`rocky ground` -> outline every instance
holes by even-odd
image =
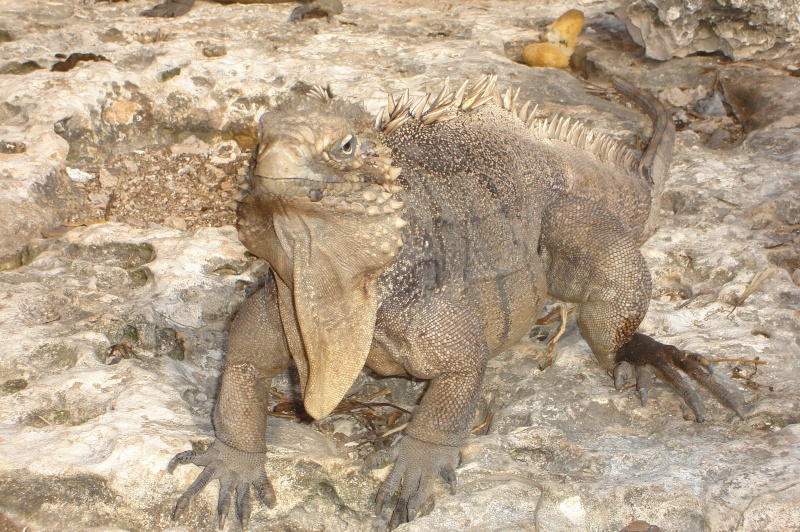
[[[434,91],[446,75],[457,81],[492,72],[537,104],[541,117],[563,111],[636,146],[648,132],[646,119],[605,88],[613,74],[650,89],[672,107],[679,136],[658,230],[643,248],[656,285],[644,332],[715,359],[718,378],[745,398],[753,410],[743,422],[709,399],[705,424],[687,422],[674,394],[662,385],[642,407],[633,389],[617,393],[570,320],[551,366],[545,368],[547,341],[559,324],[537,327],[524,342],[491,361],[475,434],[463,449],[456,496],[439,486],[434,500],[406,530],[646,530],[640,520],[667,530],[790,530],[800,528],[800,88],[800,53],[786,45],[743,59],[708,53],[660,62],[647,58],[614,14],[615,2],[582,0],[570,6],[548,1],[485,0],[446,4],[415,0],[346,2],[344,15],[294,24],[286,21],[292,5],[222,5],[200,1],[189,14],[173,20],[140,18],[148,2],[93,3],[80,0],[33,0],[0,6],[0,359],[0,530],[215,530],[216,485],[205,490],[178,524],[169,519],[176,499],[199,472],[188,465],[169,475],[164,468],[173,454],[212,441],[211,414],[231,317],[267,269],[236,240],[234,206],[251,165],[257,118],[296,81],[323,84],[377,112],[389,90]],[[392,444],[424,384],[363,376],[334,416],[317,424],[297,420],[291,374],[276,380],[267,467],[279,500],[275,509],[255,508],[253,530],[381,530],[388,521],[372,514],[372,499],[387,470],[361,475],[359,462],[369,450]],[[527,68],[517,62],[519,51],[567,8],[582,8],[588,21],[569,71]],[[240,529],[232,517],[226,529]]]

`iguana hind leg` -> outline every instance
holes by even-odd
[[[646,399],[654,374],[671,387],[690,406],[698,422],[704,419],[697,394],[682,373],[703,386],[719,401],[742,417],[741,403],[730,391],[713,379],[699,356],[687,354],[673,346],[662,344],[636,331],[646,312],[651,294],[651,278],[645,262],[634,241],[620,222],[611,214],[589,200],[573,197],[566,197],[555,201],[548,208],[543,218],[541,252],[547,278],[548,293],[555,298],[579,304],[579,328],[601,366],[614,375],[617,386],[629,379],[636,380],[641,399]]]
[[[171,460],[167,468],[171,474],[179,464],[194,464],[205,468],[178,500],[172,517],[176,521],[208,483],[216,479],[220,481],[218,508],[219,526],[223,527],[235,496],[235,509],[239,519],[246,527],[251,514],[250,487],[254,488],[261,501],[271,508],[275,503],[275,495],[271,484],[264,471],[266,446],[264,438],[266,429],[268,401],[272,378],[286,369],[290,363],[290,357],[279,315],[275,279],[269,275],[265,286],[251,295],[241,308],[231,328],[230,342],[213,417],[216,439],[206,452],[187,451],[180,453]]]

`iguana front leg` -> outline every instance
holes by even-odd
[[[403,365],[408,373],[431,382],[402,440],[392,448],[367,458],[366,468],[380,467],[394,461],[393,469],[381,487],[376,498],[376,513],[381,513],[385,505],[391,501],[396,491],[400,489],[389,526],[393,528],[414,518],[418,510],[429,497],[437,476],[442,476],[454,492],[456,483],[455,469],[458,464],[460,447],[469,434],[479,398],[489,352],[480,320],[468,307],[445,299],[433,298],[423,303],[395,307],[385,303],[378,312],[378,329],[393,352],[392,357]]]
[[[548,293],[558,299],[579,304],[578,325],[601,366],[615,376],[615,384],[618,389],[629,380],[636,381],[643,404],[655,374],[675,390],[694,412],[697,422],[704,419],[700,402],[691,385],[681,376],[682,372],[706,388],[717,400],[743,418],[742,402],[730,391],[714,380],[700,356],[684,352],[673,346],[662,344],[636,331],[646,312],[651,295],[651,280],[648,268],[636,244],[619,221],[592,201],[574,197],[563,197],[553,202],[544,212],[541,243],[541,254],[547,278]]]
[[[232,325],[229,348],[213,418],[216,438],[208,450],[203,452],[189,451],[180,453],[171,460],[167,468],[170,473],[180,464],[191,463],[205,468],[193,483],[178,500],[172,517],[176,521],[208,483],[215,479],[220,481],[218,508],[219,526],[223,527],[232,504],[234,493],[237,516],[245,527],[249,521],[251,511],[250,486],[255,489],[261,501],[271,508],[275,503],[275,495],[271,484],[264,471],[266,446],[264,440],[267,421],[268,398],[272,378],[290,365],[290,356],[283,332],[277,306],[277,292],[273,278],[269,276],[265,287],[254,293],[243,305]]]

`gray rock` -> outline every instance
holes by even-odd
[[[614,12],[627,23],[630,34],[637,43],[645,48],[647,57],[664,60],[674,57],[683,57],[696,52],[721,52],[732,59],[739,60],[753,57],[757,54],[764,59],[778,57],[800,40],[800,4],[792,1],[774,0],[694,0],[690,1],[662,0],[625,0]]]
[[[725,108],[723,98],[719,92],[714,91],[694,103],[694,109],[701,117],[722,117],[727,115],[727,111]]]
[[[34,143],[18,141],[29,146],[27,150],[1,154],[0,179],[4,182],[0,189],[0,242],[0,270],[19,266],[25,262],[27,252],[25,246],[30,239],[40,236],[42,229],[60,224],[63,214],[77,208],[81,201],[63,163],[68,147],[67,143],[51,132],[39,126],[33,130],[31,138],[38,138]],[[0,121],[0,135],[7,132],[17,136],[19,125],[4,125]]]

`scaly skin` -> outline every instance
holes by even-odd
[[[738,400],[710,377],[700,357],[660,343],[636,332],[650,300],[651,279],[637,245],[652,233],[660,193],[671,156],[674,128],[661,103],[622,83],[618,88],[636,100],[654,120],[653,140],[640,160],[602,136],[593,141],[580,126],[570,126],[561,120],[538,122],[517,106],[513,93],[494,98],[494,79],[485,77],[467,92],[466,87],[415,103],[392,99],[376,126],[364,109],[333,98],[326,89],[305,87],[264,117],[251,194],[239,205],[239,237],[251,252],[267,260],[273,269],[262,290],[252,295],[235,320],[214,418],[217,440],[207,453],[181,453],[169,465],[191,462],[207,468],[176,504],[175,519],[210,479],[221,478],[219,514],[223,523],[236,490],[238,517],[246,524],[250,514],[249,487],[253,486],[267,505],[275,502],[269,482],[257,469],[263,458],[270,380],[295,360],[307,412],[318,420],[333,411],[364,366],[381,375],[406,375],[432,381],[399,445],[367,459],[366,468],[395,463],[375,500],[378,513],[399,492],[389,527],[411,520],[430,494],[436,477],[441,475],[455,490],[458,450],[470,432],[488,358],[516,343],[534,325],[547,295],[578,305],[578,325],[602,367],[614,374],[617,387],[634,378],[644,402],[654,373],[674,388],[702,420],[697,396],[678,370],[700,383],[727,406],[743,415]]]
[[[307,17],[320,16],[326,16],[329,20],[335,15],[342,13],[343,6],[340,0],[299,0],[301,4],[293,9],[289,21],[299,21]],[[141,16],[170,18],[180,16],[188,12],[193,7],[195,0],[166,0],[166,1],[142,12]],[[249,4],[258,3],[286,3],[291,2],[295,0],[216,0],[217,2],[226,4],[237,3]]]

